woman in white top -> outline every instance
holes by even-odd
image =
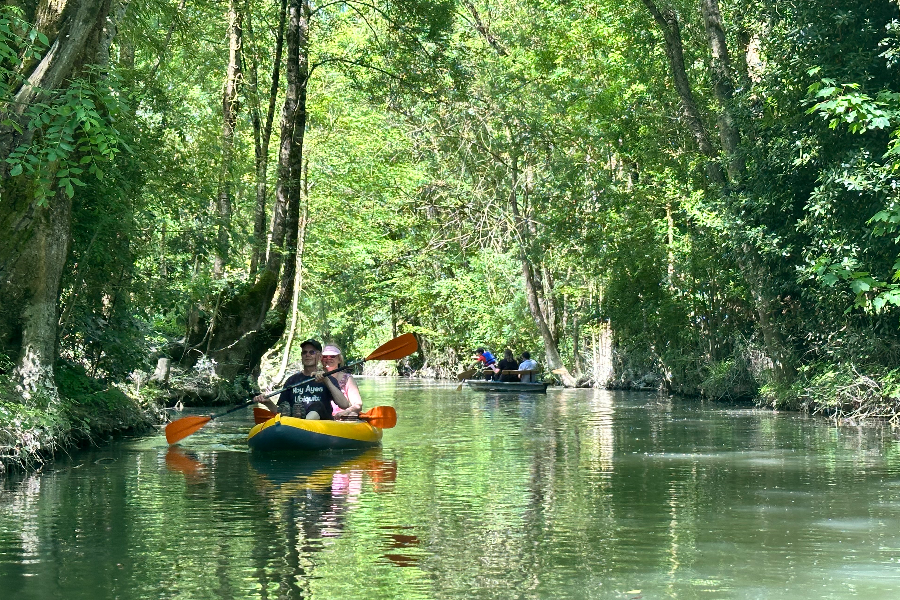
[[[346,372],[340,372],[329,376],[337,380],[338,386],[350,403],[349,409],[342,409],[332,402],[333,412],[333,417],[354,416],[359,414],[362,409],[362,402],[358,387],[352,375]],[[322,349],[321,361],[325,371],[331,371],[341,367],[344,363],[341,351],[336,345],[327,345]]]

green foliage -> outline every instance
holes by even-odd
[[[38,103],[29,108],[26,128],[38,132],[29,143],[15,148],[5,160],[11,165],[9,173],[12,177],[25,176],[37,182],[37,196],[39,203],[44,203],[48,197],[59,188],[70,198],[74,197],[76,188],[86,186],[85,175],[90,174],[102,180],[105,168],[121,150],[122,141],[115,125],[116,116],[120,111],[118,97],[107,81],[100,85],[91,78],[77,78],[49,102]]]
[[[809,87],[809,92],[818,101],[807,111],[809,115],[818,111],[828,122],[829,128],[834,129],[844,124],[851,133],[862,134],[870,130],[890,128],[900,116],[897,105],[900,98],[900,93],[881,91],[875,99],[866,94],[858,92],[860,85],[855,83],[837,84],[833,79],[825,78]],[[819,68],[810,69],[809,75],[817,74]]]
[[[746,353],[738,352],[734,357],[709,365],[707,377],[699,384],[702,395],[711,399],[732,401],[737,400],[747,400],[755,398],[758,391],[756,382],[750,370]]]
[[[0,8],[0,114],[6,114],[9,109],[9,102],[12,98],[12,92],[23,80],[21,70],[14,67],[22,61],[38,61],[49,44],[48,38],[22,19],[22,10],[18,7],[5,4]]]
[[[889,248],[885,253],[895,250],[900,238],[900,212],[897,208],[897,178],[900,173],[900,93],[890,90],[880,90],[875,98],[860,92],[860,84],[854,83],[839,85],[832,79],[826,78],[810,87],[810,92],[818,101],[808,112],[818,112],[828,123],[832,130],[844,125],[850,133],[863,134],[870,130],[894,128],[889,147],[881,163],[871,159],[858,161],[843,172],[841,182],[847,189],[876,197],[881,204],[881,211],[874,207],[870,211],[876,211],[867,222],[873,241]],[[873,272],[861,266],[863,262],[857,255],[843,255],[840,262],[832,262],[821,257],[816,271],[826,285],[832,286],[844,281],[855,295],[853,306],[878,314],[900,304],[900,257],[895,252],[889,272],[886,268],[884,253],[864,261],[878,268]],[[893,41],[885,40],[882,44],[890,47],[883,55],[893,61]],[[888,32],[894,32],[895,22],[887,27]],[[819,71],[813,68],[811,74]]]
[[[592,372],[596,339],[611,328],[621,377],[717,398],[744,397],[765,381],[759,291],[772,302],[763,311],[798,362],[874,365],[889,372],[898,362],[900,306],[900,209],[897,204],[898,108],[896,3],[868,0],[849,7],[839,0],[792,3],[735,1],[720,3],[735,73],[731,109],[742,137],[738,153],[745,166],[722,190],[712,185],[672,84],[662,36],[643,3],[509,1],[488,4],[428,1],[383,5],[352,4],[312,6],[304,161],[308,214],[301,268],[299,336],[317,335],[341,345],[349,359],[360,358],[396,333],[415,331],[423,342],[414,364],[426,374],[452,375],[478,345],[540,355],[543,342],[524,295],[523,264],[536,276],[538,301],[565,362]],[[85,371],[62,376],[72,395],[86,399],[97,391],[78,377],[120,382],[199,328],[237,316],[217,311],[258,283],[249,268],[256,204],[254,137],[249,111],[240,111],[235,141],[229,259],[223,278],[212,271],[219,220],[215,208],[221,157],[222,83],[227,62],[221,4],[195,1],[179,12],[170,3],[133,4],[116,40],[109,74],[88,71],[27,116],[36,138],[10,155],[9,170],[46,196],[60,189],[73,200],[71,253],[62,284],[60,346],[62,356]],[[666,2],[680,17],[688,80],[713,145],[720,107],[714,91],[709,43],[696,3]],[[0,92],[9,91],[24,71],[12,65],[38,58],[48,44],[9,8],[0,19]],[[259,65],[261,96],[269,88],[278,3],[246,2],[255,33],[243,46]],[[802,402],[803,386],[819,380],[805,373],[795,388],[767,383],[762,396],[774,406]],[[266,182],[271,212],[278,141],[277,111]],[[243,107],[251,92],[241,87]],[[284,316],[270,312],[268,325]]]
[[[832,364],[816,364],[808,366],[802,386],[795,386],[799,400],[815,412],[827,415],[839,422],[855,423],[864,419],[877,418],[886,420],[895,426],[900,425],[900,370],[886,368],[876,365],[865,367],[850,363],[836,365]]]

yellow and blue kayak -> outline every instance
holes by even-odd
[[[277,416],[253,427],[248,435],[248,444],[254,451],[313,451],[333,449],[356,449],[373,447],[381,444],[382,430],[362,421],[307,420],[281,415]]]

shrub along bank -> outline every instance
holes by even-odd
[[[113,385],[88,377],[82,367],[69,364],[60,364],[57,369],[58,395],[43,394],[24,400],[11,381],[12,363],[0,354],[0,474],[13,470],[41,468],[58,451],[96,443],[121,433],[147,431],[165,419],[153,398],[131,397]]]

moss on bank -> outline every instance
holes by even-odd
[[[133,398],[114,386],[89,377],[79,365],[59,364],[56,374],[58,398],[34,397],[26,401],[16,391],[10,376],[12,364],[0,355],[0,421],[0,474],[9,470],[38,468],[59,451],[99,441],[121,432],[147,430],[164,421],[164,417],[153,398]]]

